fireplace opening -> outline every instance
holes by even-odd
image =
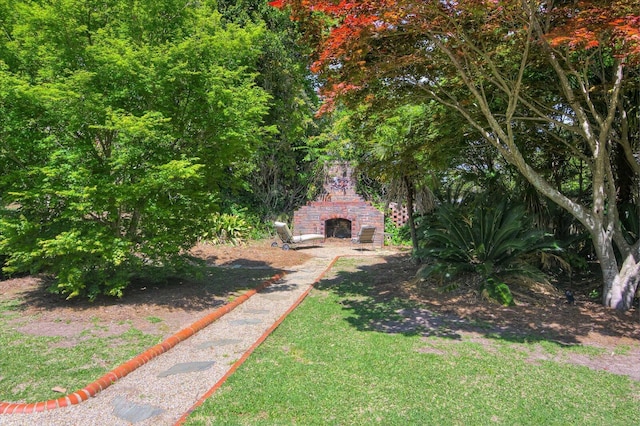
[[[351,225],[351,221],[346,219],[342,219],[330,219],[325,222],[325,237],[330,238],[352,238]]]

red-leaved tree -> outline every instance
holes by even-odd
[[[640,278],[640,241],[623,228],[620,209],[621,175],[631,184],[631,194],[626,198],[639,208],[640,158],[640,137],[638,103],[640,80],[640,6],[637,0],[430,0],[416,1],[394,0],[337,1],[325,0],[279,0],[270,4],[287,10],[300,23],[315,51],[313,70],[323,82],[324,111],[331,110],[337,100],[348,102],[373,102],[380,93],[391,94],[398,99],[434,99],[455,110],[541,193],[563,208],[581,223],[591,236],[604,277],[603,304],[622,310],[630,309]],[[574,199],[546,179],[527,153],[550,149],[583,161],[589,169],[591,195],[587,201]],[[556,140],[556,145],[523,146],[518,132],[524,125]]]

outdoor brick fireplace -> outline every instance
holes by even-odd
[[[355,192],[355,180],[352,176],[352,170],[347,163],[334,163],[327,168],[323,195],[316,200],[311,202],[294,212],[293,229],[294,234],[322,234],[329,238],[351,238],[356,236],[363,225],[371,225],[376,227],[374,246],[382,246],[384,235],[384,214],[371,205]]]

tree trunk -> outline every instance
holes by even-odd
[[[603,275],[604,282],[603,303],[605,306],[625,311],[631,308],[640,280],[640,255],[637,253],[629,253],[622,262],[622,266],[619,267],[612,249],[597,247],[596,251],[598,255]]]
[[[633,248],[625,247],[620,250],[623,254],[621,264],[619,264],[615,254],[613,238],[605,232],[600,225],[590,230],[592,240],[602,273],[602,278],[604,283],[602,295],[602,302],[604,306],[622,311],[626,311],[632,307],[637,288],[640,281],[640,244],[635,244]]]
[[[406,187],[407,195],[407,206],[408,222],[412,243],[413,250],[415,253],[418,249],[418,243],[416,230],[415,225],[413,211],[414,213],[415,195],[415,189],[411,180],[408,176],[402,176]]]

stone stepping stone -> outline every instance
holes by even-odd
[[[166,410],[158,407],[146,404],[140,404],[129,401],[124,396],[116,396],[112,402],[114,409],[113,414],[118,417],[130,423],[136,423],[161,414]]]
[[[247,319],[242,319],[229,321],[229,324],[235,326],[239,326],[252,325],[261,324],[263,321],[259,319],[245,318]]]
[[[247,309],[245,312],[245,313],[255,315],[264,315],[269,313],[270,311],[266,309]]]
[[[263,297],[268,300],[278,301],[290,298],[290,295],[283,293],[272,293],[268,294],[264,294]]]
[[[180,363],[175,365],[167,370],[163,372],[159,373],[157,377],[165,377],[173,375],[207,370],[214,365],[214,361],[206,361],[204,362],[196,362]]]
[[[208,349],[214,347],[221,347],[225,346],[234,345],[242,342],[242,340],[238,339],[217,339],[211,341],[203,342],[197,345],[196,348],[201,349]]]

